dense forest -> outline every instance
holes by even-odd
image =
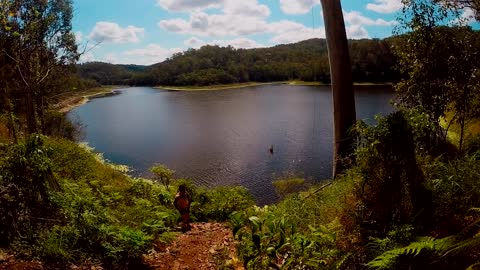
[[[245,269],[477,269],[480,265],[480,45],[479,32],[461,23],[464,8],[471,8],[479,21],[480,4],[478,0],[404,0],[395,37],[384,40],[350,41],[353,77],[358,81],[395,81],[396,110],[370,126],[360,121],[349,128],[355,143],[344,172],[320,185],[307,185],[302,178],[280,179],[273,183],[282,199],[274,204],[258,208],[244,187],[220,187],[210,189],[194,186],[190,180],[175,179],[173,171],[160,164],[151,164],[152,180],[131,177],[124,166],[111,164],[87,146],[74,142],[79,128],[53,106],[59,96],[92,88],[100,84],[199,85],[249,81],[267,81],[296,79],[328,82],[327,53],[324,40],[310,40],[294,44],[247,50],[209,46],[177,54],[164,62],[149,67],[95,63],[76,65],[79,55],[72,30],[73,9],[71,0],[1,0],[0,8],[0,269],[148,269],[147,256],[157,249],[159,257],[167,253],[169,243],[185,236],[176,230],[179,214],[173,205],[177,188],[184,184],[193,199],[190,209],[192,222],[224,222],[236,239],[236,256]],[[230,260],[220,256],[215,258],[219,269],[240,269]],[[221,255],[214,246],[207,246],[207,253]]]
[[[87,63],[77,65],[78,73],[82,78],[91,79],[103,84],[140,85],[197,86],[246,82],[265,82],[295,80],[329,82],[330,79],[327,48],[325,39],[312,39],[292,44],[280,45],[269,48],[243,49],[236,49],[232,47],[204,46],[199,49],[190,49],[184,52],[178,53],[163,62],[148,67],[117,65],[97,62]],[[396,59],[392,51],[393,38],[380,40],[376,39],[350,40],[350,51],[352,59],[352,70],[354,82],[393,82],[399,79],[399,72],[395,70]]]

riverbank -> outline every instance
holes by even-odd
[[[255,82],[240,83],[228,84],[213,85],[207,86],[155,86],[154,88],[156,89],[172,91],[208,91],[225,90],[259,86],[268,85],[276,85],[283,84],[287,85],[304,86],[328,86],[332,85],[321,82],[293,81],[279,81],[277,82],[269,82],[265,83]],[[380,83],[362,82],[354,83],[354,86],[389,86],[394,84],[392,83]]]
[[[63,113],[69,112],[73,109],[86,103],[91,99],[113,95],[115,95],[117,89],[126,87],[128,86],[102,86],[98,87],[84,91],[78,92],[71,92],[63,94],[57,97],[58,101],[53,105],[54,108]]]
[[[155,86],[154,88],[156,89],[172,91],[207,91],[222,90],[235,89],[249,87],[260,86],[265,85],[288,84],[288,82],[284,82],[280,81],[281,82],[274,82],[262,83],[256,82],[240,83],[228,84],[224,84],[205,86]]]

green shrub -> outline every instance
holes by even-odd
[[[448,161],[443,161],[438,158],[430,161],[424,167],[425,174],[427,179],[426,183],[428,187],[432,192],[434,211],[431,226],[437,235],[445,236],[457,233],[462,230],[470,217],[467,213],[473,207],[480,205],[480,161],[474,156],[468,157],[460,158]]]
[[[73,121],[68,118],[65,113],[60,112],[56,110],[49,110],[45,112],[43,120],[43,134],[54,137],[63,138],[73,140],[77,140],[82,138],[84,134],[83,135],[82,125],[79,120]]]
[[[272,183],[278,195],[282,198],[283,198],[289,194],[293,193],[297,193],[301,191],[301,190],[305,188],[305,179],[301,178],[290,178],[288,179],[282,179],[273,181]]]
[[[48,155],[51,149],[45,146],[41,137],[37,135],[33,135],[24,142],[8,147],[5,154],[0,161],[0,237],[2,244],[8,244],[16,237],[23,235],[27,237],[32,236],[30,232],[40,226],[45,218],[52,216],[53,212],[49,207],[49,201],[48,186],[52,189],[58,189],[58,183],[52,174],[51,165]]]
[[[476,155],[477,160],[480,157],[478,153],[480,152],[480,135],[475,135],[477,136],[473,136],[467,139],[465,143],[465,150],[466,154],[471,156]]]
[[[458,269],[477,269],[478,265],[478,255],[480,251],[480,232],[479,228],[480,222],[478,218],[469,224],[464,231],[458,234],[439,239],[431,237],[420,237],[414,242],[404,245],[398,246],[384,252],[368,263],[368,267],[376,269],[437,269],[441,270]]]
[[[280,217],[268,212],[264,217],[251,216],[246,220],[238,213],[232,216],[232,221],[235,225],[234,231],[236,237],[240,242],[238,246],[238,252],[244,263],[246,269],[268,269],[266,268],[283,269],[335,269],[343,264],[345,257],[349,255],[337,248],[337,234],[343,230],[337,219],[326,225],[320,225],[316,227],[310,225],[307,232],[303,232],[297,231],[296,225],[287,223],[285,216]]]
[[[305,192],[290,194],[282,201],[274,205],[250,208],[246,211],[233,213],[230,220],[234,233],[239,241],[238,252],[247,269],[261,269],[269,267],[287,269],[329,269],[344,268],[352,264],[353,257],[349,254],[358,239],[353,217],[358,200],[353,192],[358,182],[358,176],[354,171],[350,171],[330,184],[315,186]]]
[[[168,188],[170,184],[174,171],[167,168],[165,165],[161,164],[157,164],[150,168],[150,172],[154,174],[154,179],[158,181]]]
[[[218,187],[210,190],[203,188],[198,188],[192,195],[191,213],[194,219],[198,221],[207,221],[211,220],[220,221],[226,221],[233,212],[237,211],[241,211],[253,206],[254,204],[254,200],[245,188],[241,187]]]
[[[397,111],[384,118],[379,118],[377,126],[369,127],[361,123],[356,127],[360,135],[359,146],[357,152],[357,169],[363,180],[356,191],[361,201],[360,210],[358,214],[359,222],[362,226],[362,233],[365,241],[369,236],[384,237],[389,230],[394,226],[413,223],[421,218],[428,220],[428,212],[424,211],[429,205],[431,196],[424,187],[424,179],[423,174],[417,163],[415,137],[411,125],[407,120],[408,114],[401,111]]]

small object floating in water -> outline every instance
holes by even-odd
[[[270,154],[273,154],[274,153],[273,146],[272,144],[269,149]]]

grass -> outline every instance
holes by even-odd
[[[464,132],[464,137],[465,141],[476,136],[480,136],[480,118],[476,119],[471,119],[466,122],[466,126]],[[448,130],[447,137],[449,141],[458,146],[460,139],[460,126],[458,123],[452,122]],[[448,111],[445,116],[440,119],[440,125],[446,129],[451,120],[454,116],[454,111]]]

